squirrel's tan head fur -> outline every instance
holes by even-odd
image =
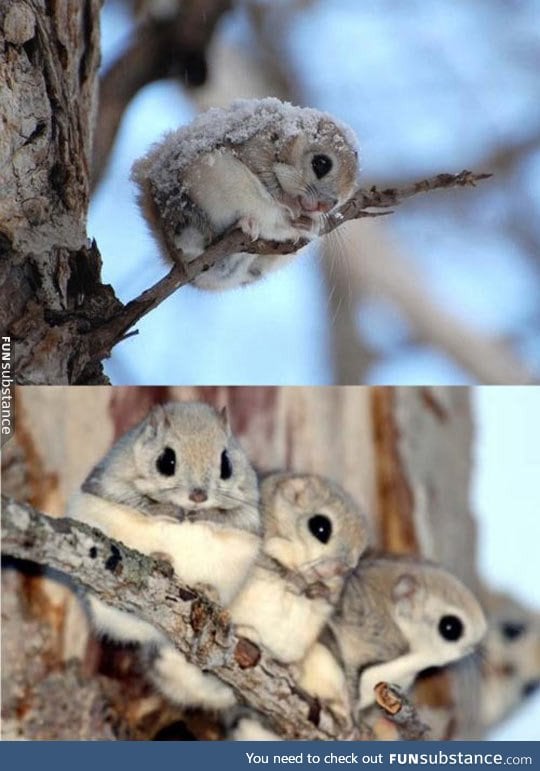
[[[220,412],[206,404],[195,402],[176,402],[154,407],[144,420],[112,447],[107,465],[109,475],[119,481],[124,478],[132,484],[138,492],[157,502],[172,504],[181,508],[195,511],[213,508],[232,509],[244,504],[257,510],[258,496],[256,475],[246,455],[231,431],[225,410]]]
[[[374,613],[388,614],[406,641],[411,651],[425,652],[427,666],[442,665],[461,658],[474,650],[484,637],[486,630],[486,621],[482,608],[473,593],[457,578],[449,572],[432,563],[406,557],[388,556],[359,563],[353,580],[346,590],[344,604],[350,609],[354,607],[357,617],[362,618],[361,608],[368,605]]]
[[[354,501],[335,482],[313,474],[280,473],[271,475],[261,482],[261,495],[266,546],[272,548],[271,554],[288,568],[314,578],[327,579],[337,577],[341,578],[352,570],[367,546],[368,539],[366,522]],[[279,543],[284,547],[280,552]]]
[[[299,134],[285,143],[280,150],[278,160],[274,164],[273,170],[287,196],[297,202],[303,214],[313,217],[324,215],[349,199],[358,185],[359,166],[357,150],[343,130],[329,118],[321,117],[315,130],[308,131]]]

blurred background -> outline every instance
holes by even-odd
[[[198,110],[245,96],[274,95],[331,112],[355,128],[361,147],[362,185],[400,185],[441,172],[457,172],[464,168],[495,175],[478,186],[416,196],[383,220],[362,220],[339,230],[339,236],[304,249],[288,267],[251,287],[217,294],[184,287],[138,324],[140,334],[117,346],[107,368],[113,383],[222,383],[255,384],[524,382],[540,375],[540,0],[434,0],[428,4],[415,0],[397,4],[388,0],[287,0],[274,1],[107,0],[102,11],[104,98],[98,122],[98,138],[112,109],[117,137],[101,154],[89,228],[103,255],[105,281],[112,283],[123,302],[135,297],[167,271],[138,211],[129,177],[131,163],[167,130],[189,122]],[[214,24],[207,44],[197,43],[184,70],[171,79],[163,76],[176,71],[173,62],[122,92],[122,70],[132,72],[147,28],[170,24],[183,13],[189,17],[183,28],[195,40],[210,16]]]
[[[540,388],[477,388],[472,391],[475,440],[473,447],[473,468],[471,492],[471,506],[477,518],[478,532],[478,570],[481,578],[495,589],[509,591],[529,607],[538,606],[538,562],[534,554],[540,536],[538,486],[540,475],[540,446],[537,439],[537,428],[540,424]],[[540,691],[531,700],[491,731],[489,738],[504,740],[540,740]]]

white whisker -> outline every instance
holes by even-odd
[[[258,501],[251,499],[241,497],[220,489],[218,487],[217,495],[223,499],[232,501],[239,504],[253,509],[258,510],[259,506]]]

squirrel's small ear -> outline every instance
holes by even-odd
[[[392,586],[391,595],[397,611],[398,615],[410,619],[414,617],[415,613],[415,606],[420,605],[423,594],[422,587],[417,577],[410,573],[401,573]]]
[[[148,440],[153,439],[158,434],[159,430],[168,427],[170,423],[169,417],[162,404],[156,404],[149,413],[144,423],[142,434],[143,439]]]
[[[418,582],[414,575],[407,573],[402,573],[396,580],[392,588],[392,598],[394,602],[398,602],[404,599],[410,599],[416,592],[418,588]]]
[[[294,505],[306,505],[307,494],[310,487],[310,481],[308,477],[304,476],[296,476],[292,474],[290,475],[284,475],[278,482],[276,486],[276,492],[280,494],[285,500]]]
[[[225,405],[219,412],[219,417],[224,429],[228,431],[229,429],[229,420],[228,415],[227,408]]]

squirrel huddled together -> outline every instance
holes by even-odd
[[[319,475],[285,471],[258,476],[230,427],[227,414],[201,402],[175,402],[155,406],[144,420],[119,439],[92,471],[68,505],[67,515],[87,523],[144,554],[167,558],[179,579],[227,608],[238,632],[266,650],[276,660],[295,666],[299,685],[342,718],[352,714],[355,721],[375,700],[374,687],[382,681],[407,689],[421,670],[455,661],[473,651],[486,633],[485,617],[475,597],[457,578],[434,564],[406,557],[370,553],[367,523],[358,505],[336,482]],[[147,675],[159,691],[176,704],[222,711],[238,703],[233,688],[189,662],[158,629],[134,615],[111,607],[89,594],[86,601],[95,631],[118,642],[138,642],[150,655]]]

